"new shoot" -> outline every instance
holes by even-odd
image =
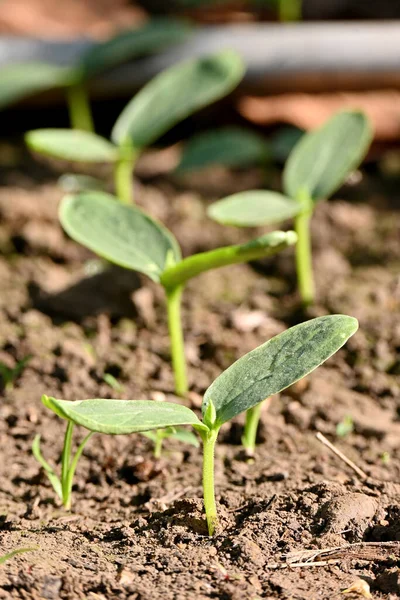
[[[202,420],[188,407],[179,404],[141,400],[110,400],[95,399],[68,401],[43,396],[43,403],[59,416],[66,419],[69,428],[75,424],[83,426],[90,431],[108,434],[125,434],[149,432],[172,427],[191,425],[201,438],[203,445],[203,497],[209,536],[218,530],[218,518],[214,484],[214,461],[215,447],[221,426],[241,414],[258,406],[263,399],[284,390],[289,386],[310,373],[336,352],[358,329],[357,319],[343,315],[331,315],[317,318],[293,327],[273,338],[241,358],[219,376],[206,391],[202,403]]]
[[[295,243],[297,235],[291,231],[286,232],[278,231],[267,234],[246,244],[229,246],[198,254],[182,259],[180,247],[173,234],[158,222],[136,207],[124,205],[111,195],[100,192],[83,192],[76,195],[66,196],[61,203],[59,215],[62,226],[71,237],[94,252],[99,256],[119,266],[141,272],[164,287],[166,299],[172,361],[175,379],[175,390],[178,395],[184,396],[188,390],[183,334],[181,320],[181,299],[186,282],[204,272],[231,264],[242,263],[270,256]]]
[[[298,239],[296,250],[296,266],[299,290],[304,306],[313,304],[315,295],[312,262],[310,223],[316,204],[322,199],[327,199],[342,185],[350,173],[358,167],[365,155],[371,142],[372,133],[368,118],[360,111],[341,111],[334,116],[318,130],[305,134],[295,146],[286,162],[283,174],[284,195],[273,191],[256,190],[235,194],[210,206],[208,213],[211,218],[220,223],[244,227],[260,226],[279,222],[293,218]]]
[[[163,71],[142,88],[127,105],[118,118],[112,130],[110,141],[96,134],[86,131],[74,131],[66,129],[41,129],[28,132],[25,137],[27,145],[34,151],[57,158],[78,162],[109,163],[114,164],[114,183],[116,194],[122,203],[133,203],[133,171],[138,158],[145,148],[151,145],[178,123],[198,110],[212,103],[231,92],[243,77],[244,65],[240,55],[233,51],[226,50],[212,55],[183,62]]]

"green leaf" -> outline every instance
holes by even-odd
[[[65,173],[59,177],[57,183],[63,192],[68,193],[74,193],[91,190],[92,191],[105,191],[107,186],[104,181],[89,175],[70,173]]]
[[[221,98],[233,90],[242,78],[244,73],[244,66],[242,58],[235,51],[226,50],[216,54],[180,63],[162,72],[145,85],[126,107],[117,120],[112,131],[112,140],[117,144],[122,145],[128,138],[138,148],[149,146],[175,125],[196,111]]]
[[[4,563],[8,560],[20,554],[21,554],[38,550],[40,548],[35,546],[35,547],[20,548],[12,551],[1,556],[0,557],[0,564]]]
[[[80,130],[62,129],[39,129],[28,132],[25,136],[25,142],[31,149],[42,154],[70,161],[104,163],[117,161],[119,154],[118,149],[110,142],[104,138],[96,134]]]
[[[267,140],[270,144],[272,157],[279,163],[285,163],[292,150],[302,137],[304,134],[304,130],[298,128],[293,126],[283,126]]]
[[[229,167],[238,167],[243,168],[265,162],[269,156],[269,149],[266,140],[258,134],[248,129],[232,126],[199,133],[191,138],[184,148],[181,160],[176,170],[179,173],[203,168],[215,164],[223,165]]]
[[[333,315],[316,318],[291,328],[275,337],[242,357],[220,375],[206,391],[203,401],[202,411],[205,415],[211,399],[215,406],[217,427],[256,405],[268,397],[285,389],[314,370],[336,352],[357,331],[358,323],[355,318],[343,315]]]
[[[137,57],[155,53],[169,46],[181,42],[186,39],[191,29],[188,23],[170,18],[153,18],[141,27],[136,29],[126,30],[105,42],[96,44],[84,53],[79,62],[83,80],[96,75],[129,60]]]
[[[208,216],[218,223],[244,227],[249,227],[258,226],[280,222],[293,217],[301,210],[299,203],[276,192],[260,190],[254,190],[237,193],[211,204],[207,211]]]
[[[101,192],[89,191],[66,197],[62,200],[59,215],[62,226],[71,237],[100,256],[122,267],[138,271],[145,274],[153,280],[158,282],[168,260],[179,261],[181,256],[178,244],[172,234],[164,227],[136,207],[121,204],[114,196]]]
[[[327,123],[317,130],[306,134],[302,137],[290,155],[285,167],[283,176],[285,194],[293,198],[298,198],[300,193],[306,193],[315,201],[329,197],[341,186],[350,172],[358,167],[365,155],[371,142],[372,136],[372,130],[369,122],[364,113],[357,111],[342,111],[333,116]]]
[[[63,87],[69,85],[74,75],[74,70],[68,67],[62,67],[45,63],[34,62],[26,63],[12,64],[0,69],[0,79],[1,83],[0,92],[0,110],[22,99],[33,95],[42,91],[58,87]]]
[[[67,419],[92,431],[108,434],[127,434],[180,425],[190,425],[206,429],[193,411],[183,405],[166,402],[160,402],[141,400],[125,400],[91,399],[79,401],[69,401],[56,399],[51,397],[43,396],[42,401],[46,407],[54,411],[58,416]]]
[[[40,447],[40,441],[41,437],[38,433],[33,440],[32,447],[32,452],[35,458],[39,463],[45,471],[50,482],[52,486],[58,497],[62,500],[63,496],[61,482],[59,478],[54,470],[51,466],[44,458],[41,452]]]

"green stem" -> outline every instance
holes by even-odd
[[[62,499],[64,506],[69,511],[71,503],[67,491],[67,484],[70,467],[71,452],[72,444],[72,437],[73,433],[74,425],[72,421],[68,421],[67,427],[64,439],[64,444],[62,453],[61,464],[61,473]]]
[[[87,443],[94,433],[95,432],[89,432],[83,440],[79,446],[73,459],[70,465],[63,489],[63,498],[65,498],[64,503],[66,509],[70,511],[71,505],[72,494],[71,494],[74,476],[78,462]]]
[[[244,448],[249,456],[253,456],[255,451],[256,441],[258,426],[260,418],[262,406],[262,402],[247,410],[246,414],[246,418],[244,432],[242,438],[242,443]]]
[[[295,217],[295,228],[298,238],[296,249],[296,266],[299,290],[304,307],[308,306],[314,302],[314,284],[312,262],[312,257],[310,233],[310,221],[312,214],[311,210],[307,209]]]
[[[243,245],[237,245],[229,246],[210,251],[197,254],[184,259],[165,270],[160,279],[162,284],[167,288],[174,288],[182,284],[203,272],[228,265],[247,262],[274,254],[296,242],[297,237],[294,232],[273,232]]]
[[[183,289],[182,284],[174,287],[166,289],[168,324],[171,348],[171,355],[174,374],[176,395],[185,396],[188,390],[188,386],[186,370],[186,364],[182,326],[181,317],[181,300]]]
[[[114,174],[114,179],[116,195],[123,204],[130,204],[134,203],[133,178],[134,160],[133,156],[130,158],[122,158],[116,162]]]
[[[67,87],[66,90],[67,101],[71,125],[73,129],[83,130],[85,131],[94,132],[94,126],[88,93],[84,84],[80,83],[76,83]]]
[[[203,486],[204,504],[208,529],[209,535],[213,535],[218,524],[218,517],[215,499],[214,482],[214,461],[215,445],[218,435],[219,428],[217,428],[201,433],[203,444]]]
[[[154,445],[154,449],[153,454],[155,459],[160,459],[162,454],[162,448],[164,437],[164,436],[161,430],[157,430],[156,433],[156,439]]]

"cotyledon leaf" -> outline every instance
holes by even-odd
[[[286,163],[283,176],[284,188],[285,193],[292,198],[298,198],[299,194],[306,193],[315,201],[329,197],[333,193],[343,184],[348,174],[358,166],[364,157],[371,142],[372,136],[372,130],[368,119],[365,114],[359,111],[341,111],[335,115],[326,123],[322,127],[303,136],[293,149]]]
[[[280,222],[293,217],[300,212],[301,208],[299,202],[286,197],[279,193],[265,190],[254,190],[234,194],[211,204],[207,211],[208,216],[218,223],[242,227],[249,227],[265,225]]]
[[[317,318],[293,327],[273,338],[241,358],[219,376],[207,390],[204,396],[202,409],[203,415],[211,399],[215,407],[217,427],[259,403],[266,398],[283,390],[314,370],[336,352],[358,330],[358,323],[355,318],[344,315],[332,315]]]
[[[226,95],[233,90],[242,78],[244,73],[244,64],[240,55],[233,50],[225,50],[215,54],[182,62],[160,73],[139,91],[122,112],[116,122],[112,131],[112,139],[115,143],[120,145],[125,143],[128,138],[136,148],[149,146],[175,125],[196,111]]]
[[[198,418],[193,411],[183,405],[166,402],[159,402],[143,400],[124,400],[92,399],[76,401],[69,401],[43,396],[42,401],[46,407],[54,411],[58,416],[67,419],[92,431],[107,434],[128,434],[148,431],[154,429],[184,425],[191,425],[201,429],[208,429]]]
[[[88,162],[115,162],[118,158],[118,150],[113,144],[104,138],[94,133],[79,130],[65,129],[40,129],[29,131],[25,136],[25,140],[28,146],[34,151],[57,158],[73,161]]]
[[[122,204],[112,195],[98,191],[88,191],[65,197],[61,203],[59,215],[62,226],[71,237],[100,256],[122,267],[138,271],[145,274],[153,280],[158,282],[168,260],[174,262],[179,262],[181,258],[180,248],[174,236],[163,226],[138,208]]]

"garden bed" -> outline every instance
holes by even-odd
[[[202,394],[214,378],[236,359],[289,326],[310,317],[330,313],[345,313],[359,318],[360,330],[328,363],[278,397],[274,397],[263,417],[255,463],[246,461],[240,450],[241,420],[223,428],[216,455],[216,490],[222,526],[216,537],[209,539],[203,513],[200,451],[168,440],[162,460],[153,460],[150,442],[140,435],[109,437],[96,434],[87,447],[77,470],[72,514],[62,510],[30,449],[35,433],[41,433],[43,452],[51,461],[61,450],[64,424],[40,404],[42,392],[67,399],[113,397],[175,401],[162,290],[144,278],[120,271],[90,273],[90,254],[65,237],[56,218],[60,196],[55,173],[21,158],[21,165],[3,169],[0,196],[1,291],[0,298],[0,360],[11,366],[28,355],[32,357],[12,390],[5,391],[0,407],[0,442],[3,453],[0,469],[0,537],[2,553],[21,547],[38,546],[37,550],[14,558],[0,568],[0,598],[109,600],[114,598],[178,600],[212,598],[252,600],[259,598],[331,599],[361,576],[369,581],[374,598],[396,598],[400,592],[398,577],[400,548],[387,543],[400,541],[399,515],[400,383],[400,290],[399,197],[370,175],[353,190],[348,187],[331,202],[319,204],[312,224],[316,280],[319,293],[318,303],[304,315],[296,295],[293,250],[256,265],[238,265],[202,275],[189,283],[184,298],[184,321],[191,391],[187,405],[199,410]],[[263,185],[260,172],[232,173],[216,169],[182,183],[165,177],[142,178],[136,189],[138,203],[172,229],[186,254],[249,239],[254,232],[224,228],[206,219],[206,203],[231,192]],[[364,481],[315,439],[318,430],[327,436],[368,475]],[[304,556],[287,554],[349,545],[332,557],[316,556],[317,566],[290,566],[305,561]],[[355,429],[344,438],[336,437],[336,425],[350,415]],[[123,387],[118,392],[104,381],[104,373],[112,374]]]

